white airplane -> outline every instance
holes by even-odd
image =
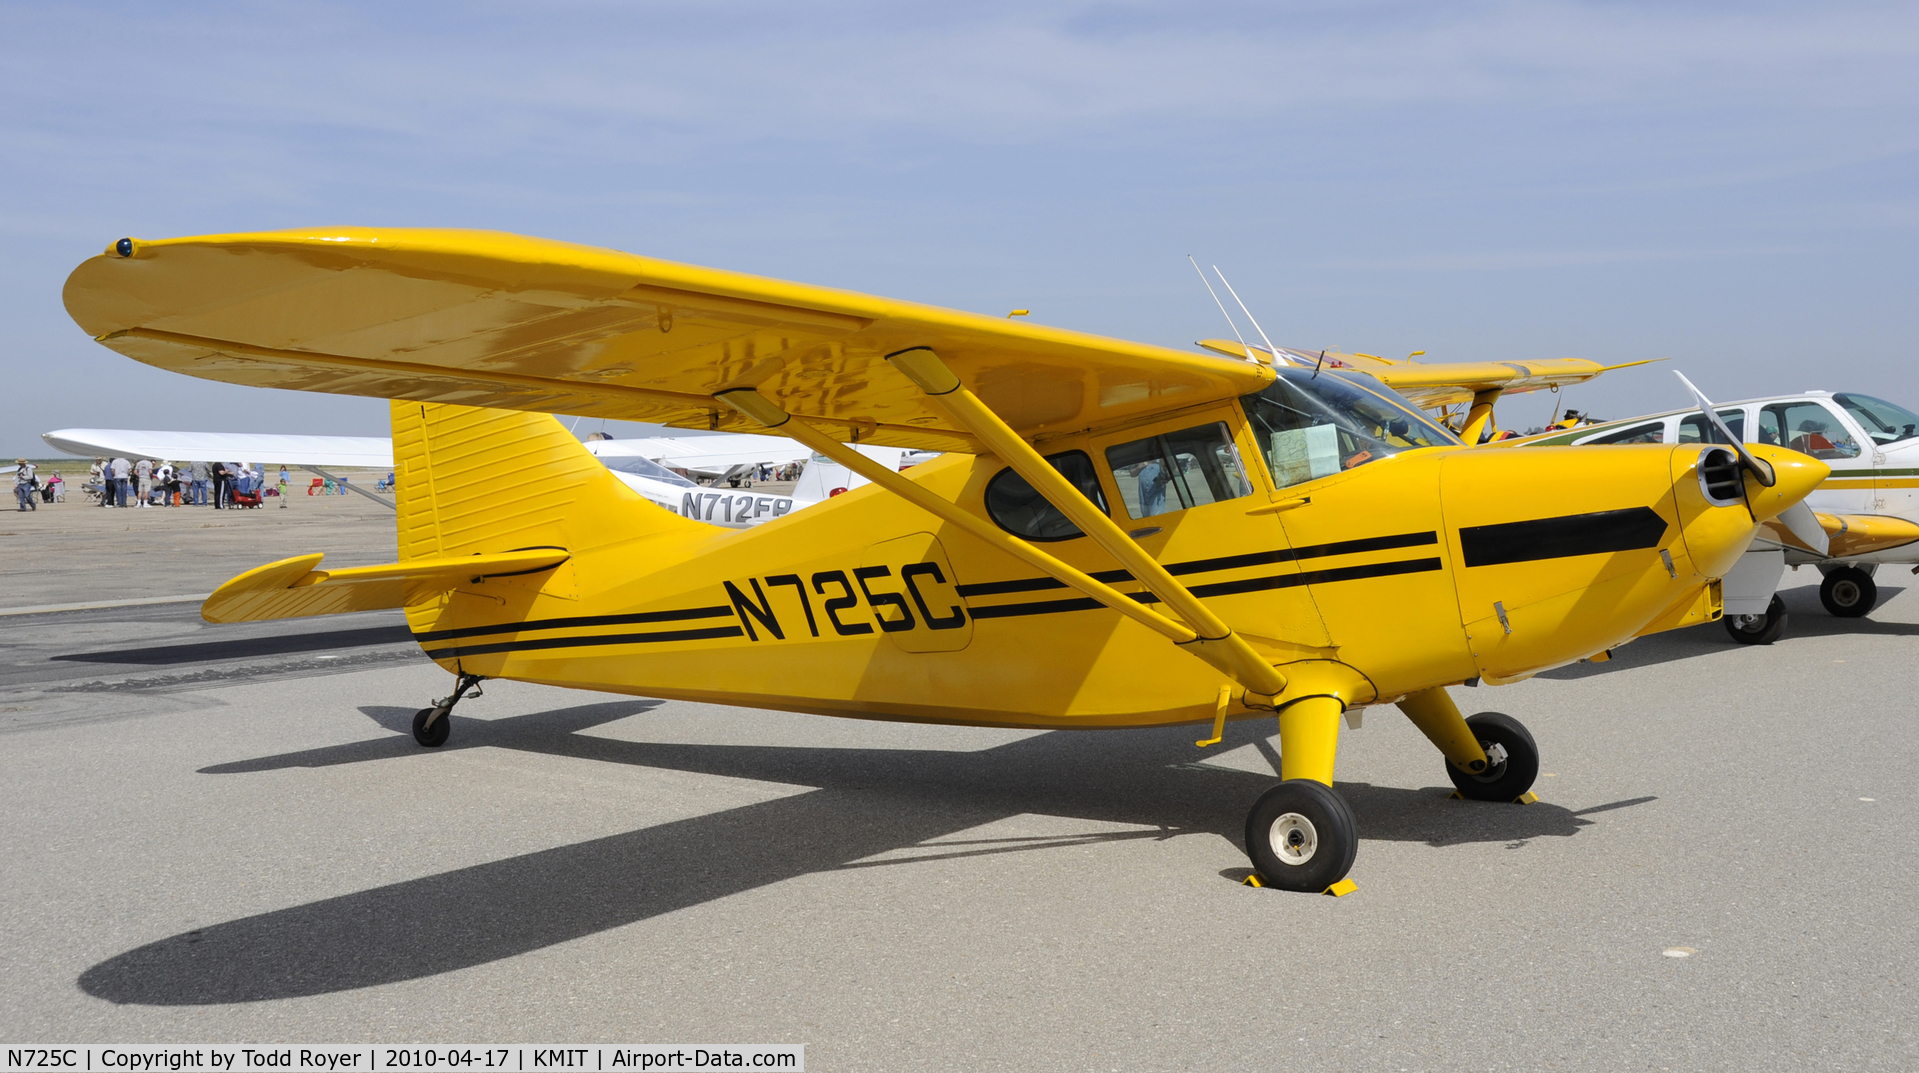
[[[674,468],[723,476],[742,467],[793,460],[794,441],[787,438],[738,434],[715,434],[677,440],[668,436],[629,440],[590,440],[584,445],[627,486],[646,499],[671,512],[726,528],[748,528],[780,517],[867,482],[829,461],[822,468],[809,463],[792,495],[771,495],[746,489],[709,488],[675,472]],[[191,461],[265,460],[306,468],[326,479],[337,479],[324,466],[392,470],[392,445],[389,438],[220,433],[106,429],[61,429],[41,436],[54,449],[81,457],[113,456]],[[902,449],[866,446],[857,449],[892,469],[899,468]],[[390,501],[349,483],[343,486],[391,507]]]
[[[1874,575],[1880,565],[1919,565],[1919,416],[1904,407],[1864,394],[1810,391],[1713,405],[1713,412],[1729,433],[1746,443],[1778,444],[1822,460],[1833,472],[1805,501],[1825,530],[1827,547],[1818,548],[1777,527],[1767,529],[1723,582],[1724,625],[1735,640],[1751,644],[1769,644],[1783,633],[1788,615],[1776,591],[1786,566],[1814,565],[1822,574],[1821,601],[1832,615],[1855,618],[1870,613],[1878,597]],[[1729,442],[1696,408],[1596,424],[1500,444],[1506,446]]]

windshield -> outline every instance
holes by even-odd
[[[602,456],[598,459],[611,470],[632,474],[680,487],[697,487],[696,483],[675,473],[650,459],[638,456]]]
[[[1277,486],[1285,487],[1350,469],[1412,449],[1455,444],[1459,441],[1373,377],[1358,373],[1323,371],[1316,377],[1307,369],[1279,368],[1276,380],[1261,392],[1241,398],[1262,455]]]
[[[1838,394],[1833,397],[1860,424],[1875,443],[1881,446],[1919,436],[1919,416],[1901,407],[1874,397],[1855,394]]]

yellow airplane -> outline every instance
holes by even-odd
[[[390,398],[398,494],[399,563],[329,571],[316,553],[262,566],[222,585],[202,608],[208,621],[232,622],[400,607],[424,652],[458,678],[452,693],[414,719],[421,745],[446,742],[453,706],[486,677],[852,717],[1011,727],[1102,728],[1210,723],[1215,744],[1227,719],[1278,717],[1282,780],[1251,807],[1245,849],[1269,886],[1342,893],[1357,849],[1356,819],[1332,786],[1339,727],[1372,705],[1395,703],[1438,748],[1462,797],[1510,802],[1527,793],[1539,766],[1532,735],[1503,713],[1461,716],[1447,685],[1514,682],[1650,633],[1719,618],[1719,582],[1763,523],[1796,503],[1829,472],[1825,464],[1777,446],[1660,445],[1613,450],[1472,451],[1383,384],[1363,374],[1227,359],[592,248],[491,232],[341,228],[117,243],[70,275],[64,302],[78,324],[107,347],[155,366],[227,382]],[[564,430],[553,412],[786,435],[868,478],[873,484],[748,531],[723,531],[662,510],[626,488]],[[901,474],[847,447],[847,442],[950,452]]]
[[[1414,404],[1431,412],[1468,444],[1476,444],[1496,429],[1493,407],[1502,396],[1542,390],[1554,390],[1589,381],[1604,373],[1663,360],[1655,358],[1608,365],[1580,358],[1531,359],[1511,362],[1418,363],[1411,360],[1426,353],[1420,350],[1401,362],[1373,355],[1250,345],[1236,341],[1205,339],[1196,345],[1228,356],[1278,362],[1316,370],[1348,370],[1371,375]]]

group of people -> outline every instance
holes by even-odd
[[[239,496],[258,497],[265,479],[261,470],[245,463],[196,461],[176,467],[168,461],[148,459],[130,460],[118,457],[110,459],[96,458],[89,469],[89,486],[98,490],[102,507],[205,506],[223,509],[235,507]],[[287,474],[283,467],[279,476],[283,495]]]

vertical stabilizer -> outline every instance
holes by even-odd
[[[657,533],[705,528],[646,501],[611,473],[550,415],[514,411],[394,400],[391,411],[398,508],[399,560],[554,546],[576,552],[615,541]]]

